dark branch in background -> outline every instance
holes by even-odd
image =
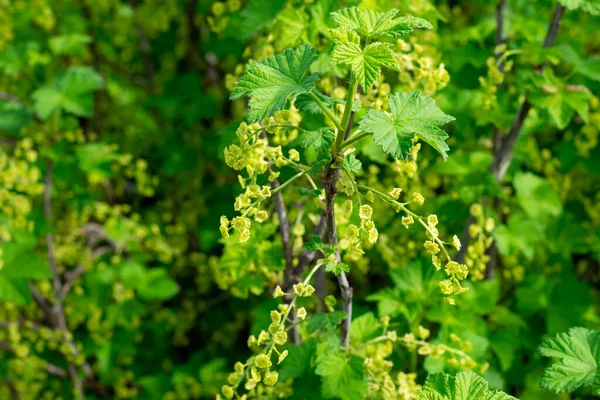
[[[19,98],[15,96],[5,92],[0,91],[0,100],[8,102],[10,102],[23,105],[23,103]]]
[[[64,275],[66,279],[64,283],[60,292],[59,297],[60,301],[64,301],[64,300],[68,294],[74,283],[77,279],[85,270],[84,265],[78,265],[74,270],[66,272]]]
[[[494,175],[497,181],[501,182],[512,161],[513,150],[525,120],[532,106],[528,100],[529,92],[526,92],[509,133],[505,136],[500,133],[496,136],[500,139],[494,141],[494,158],[490,170]],[[564,13],[564,8],[561,4],[557,4],[552,17],[544,42],[543,47],[546,48],[554,46]],[[473,223],[474,219],[469,215],[465,228],[461,237],[461,241],[463,245],[457,256],[458,262],[464,262],[465,253],[470,241],[470,236],[468,230],[469,226]],[[546,65],[546,60],[534,68],[537,72],[543,72]],[[503,0],[498,6],[497,12],[504,14],[504,10],[502,6]],[[503,38],[503,33],[496,32],[496,38]],[[504,27],[504,21],[500,26]]]
[[[492,166],[492,171],[495,175],[497,180],[501,181],[510,165],[512,158],[514,146],[518,138],[524,122],[528,114],[532,107],[528,100],[529,93],[525,93],[525,98],[518,112],[512,127],[507,136],[502,142],[501,151],[495,154],[494,164]],[[557,4],[544,42],[544,49],[554,45],[561,24],[561,20],[564,13],[564,8],[561,4]],[[534,68],[541,73],[546,65],[546,60]]]
[[[284,292],[290,292],[292,285],[296,283],[293,261],[292,247],[290,231],[290,225],[282,194],[283,193],[279,192],[274,194],[275,209],[279,220],[279,227],[282,244],[285,263],[285,267],[283,287]],[[295,323],[290,330],[292,344],[293,343],[297,345],[300,344],[300,336],[298,327]],[[280,184],[278,179],[274,179],[271,183],[271,187],[274,191]],[[296,322],[296,316],[294,310],[291,309],[289,317],[293,322]],[[292,299],[289,295],[284,298],[287,304],[291,303]]]
[[[308,267],[310,265],[321,257],[322,255],[319,251],[315,251],[305,250],[300,256],[296,269],[296,273],[297,277],[300,277]],[[319,222],[315,227],[312,234],[321,238],[322,239],[324,238],[326,231],[326,217],[324,212],[320,218]]]
[[[500,0],[496,8],[496,20],[495,43],[497,47],[505,43],[506,41],[504,29],[505,23],[506,0]],[[502,133],[500,129],[496,126],[494,126],[493,131],[493,148],[494,154],[500,149],[501,145],[502,137]],[[499,71],[503,74],[506,63],[502,60],[498,66]],[[496,52],[495,57],[497,62],[502,56],[502,52]],[[501,83],[498,89],[500,90],[504,84]]]

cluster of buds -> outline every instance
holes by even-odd
[[[493,241],[493,237],[489,236],[495,227],[494,219],[490,218],[486,218],[483,211],[483,207],[479,204],[472,204],[470,211],[476,222],[469,226],[469,232],[471,239],[465,255],[465,261],[470,270],[474,280],[479,280],[483,279],[486,266],[490,259],[489,255],[486,254]]]
[[[278,372],[273,369],[275,360],[277,365],[284,361],[288,355],[288,350],[281,350],[277,347],[287,344],[288,337],[286,325],[293,309],[299,321],[307,318],[307,310],[303,307],[297,307],[296,302],[298,297],[308,297],[315,293],[315,289],[309,282],[318,267],[314,267],[305,280],[293,285],[293,294],[287,293],[278,285],[273,292],[273,298],[293,297],[289,304],[280,304],[277,309],[270,312],[271,323],[267,329],[260,332],[258,336],[252,335],[248,338],[248,346],[258,354],[250,357],[245,364],[237,362],[234,367],[234,371],[228,376],[228,384],[221,387],[221,395],[226,398],[245,398],[257,393],[258,388],[262,390],[266,387],[272,387],[278,383]],[[248,391],[248,395],[238,396],[237,390],[245,379],[244,389]],[[277,392],[279,388],[271,388]]]
[[[245,243],[250,237],[250,231],[251,221],[248,217],[252,217],[259,222],[264,222],[268,217],[268,213],[260,209],[260,205],[262,201],[271,196],[271,188],[268,186],[248,185],[244,193],[237,197],[234,206],[236,211],[242,212],[242,215],[234,218],[230,221],[226,216],[221,216],[220,221],[220,229],[221,235],[225,238],[229,238],[229,230],[232,229],[240,234],[239,239],[240,243]]]
[[[267,117],[262,120],[261,124],[265,132],[273,135],[272,142],[277,145],[285,146],[289,144],[298,137],[298,127],[302,119],[300,114],[297,109],[292,106],[291,110],[276,111],[272,117]]]
[[[359,207],[359,215],[361,222],[360,227],[350,223],[347,229],[344,247],[347,248],[350,253],[357,254],[363,254],[362,243],[365,239],[369,244],[373,244],[377,242],[379,235],[378,231],[372,219],[373,210],[371,206],[366,204]]]

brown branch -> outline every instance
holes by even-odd
[[[74,283],[77,279],[85,271],[85,267],[82,265],[78,265],[74,270],[66,272],[64,275],[66,279],[64,283],[60,292],[59,297],[60,301],[64,301],[64,300],[68,294]]]
[[[340,170],[335,168],[330,164],[323,179],[325,188],[326,200],[326,220],[329,244],[335,246],[335,255],[337,262],[341,262],[338,245],[337,228],[335,218],[335,212],[334,208],[337,191],[337,183],[339,176]],[[345,347],[349,347],[350,339],[350,326],[352,318],[352,302],[353,290],[350,286],[345,273],[341,272],[337,277],[342,297],[342,310],[346,312],[346,318],[342,321],[340,329],[340,346]]]
[[[6,92],[0,91],[0,100],[6,101],[7,102],[11,102],[13,103],[22,105],[23,103],[19,98],[11,94]]]
[[[44,367],[45,371],[52,375],[57,376],[63,378],[67,378],[67,372],[62,368],[53,364],[49,363],[44,360],[41,360],[45,362]],[[0,342],[0,349],[14,353],[14,350],[10,344],[6,342]],[[9,322],[3,321],[2,323],[4,327],[8,326]]]
[[[502,142],[500,151],[495,154],[494,161],[492,165],[492,171],[498,181],[502,180],[512,160],[514,146],[519,136],[521,129],[528,114],[532,107],[528,100],[529,93],[526,94],[507,137]],[[553,46],[556,40],[557,35],[560,28],[562,17],[564,13],[564,7],[559,3],[556,7],[546,35],[543,47],[546,48]],[[542,72],[547,64],[544,60],[541,64],[535,67],[537,71]]]
[[[294,269],[290,230],[290,224],[282,194],[280,191],[274,194],[275,209],[279,219],[279,227],[282,244],[285,263],[284,282],[283,281],[284,291],[288,292],[292,285],[296,283],[296,275]],[[300,344],[300,336],[297,324],[293,324],[290,333],[292,343],[297,345]],[[271,183],[271,188],[274,190],[280,186],[280,183],[278,179],[274,179]],[[296,318],[294,310],[292,309],[289,316],[292,321],[296,323]],[[292,302],[292,297],[286,296],[285,300],[288,304]]]
[[[511,164],[513,155],[514,147],[519,136],[523,125],[532,107],[531,103],[528,101],[529,93],[526,92],[509,133],[505,136],[495,127],[493,144],[494,158],[490,170],[494,175],[497,181],[501,182]],[[564,13],[564,8],[561,4],[557,4],[544,41],[543,48],[554,46]],[[457,262],[464,262],[465,254],[470,241],[469,227],[475,220],[470,214],[460,239],[463,245],[457,256]],[[497,8],[497,26],[496,37],[497,45],[499,40],[504,41],[504,20],[502,17],[505,11],[505,0],[501,0]],[[546,60],[540,64],[533,68],[539,72],[543,71],[546,65]]]
[[[321,257],[320,251],[314,251],[306,250],[300,255],[296,271],[297,276],[301,276],[308,267],[310,265]],[[315,227],[312,234],[319,237],[323,239],[326,232],[326,216],[323,212],[318,223]]]
[[[16,388],[12,379],[7,377],[5,381],[14,400],[20,400],[21,398],[21,396],[19,392]]]

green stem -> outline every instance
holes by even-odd
[[[309,91],[309,95],[313,101],[315,101],[320,108],[322,109],[325,114],[334,124],[338,130],[338,132],[342,131],[343,130],[342,126],[340,122],[330,109],[329,110],[314,93],[310,92]]]
[[[351,83],[347,95],[346,102],[342,119],[341,124],[342,129],[338,131],[336,139],[334,146],[334,153],[337,153],[337,151],[341,150],[342,144],[345,138],[345,135],[348,128],[352,111],[352,107],[354,102],[355,95],[357,91],[358,87],[358,81],[351,75]]]
[[[365,137],[366,137],[372,134],[369,132],[361,132],[359,129],[354,136],[342,143],[341,147],[339,148],[340,152],[342,150]]]
[[[271,191],[271,195],[273,195],[279,192],[289,185],[297,179],[306,174],[306,171],[302,171],[291,178],[279,186],[275,189]],[[245,217],[251,208],[257,205],[264,200],[264,198],[260,198],[256,200],[255,200],[241,216]]]
[[[451,258],[445,246],[443,241],[437,237],[426,222],[424,217],[420,216],[406,208],[405,203],[398,202],[389,195],[367,186],[361,185],[356,186],[365,190],[370,190],[379,195],[385,201],[389,203],[393,203],[399,206],[401,210],[407,214],[412,216],[416,218],[419,222],[430,234],[433,239],[440,247],[444,255],[448,261],[451,261]]]

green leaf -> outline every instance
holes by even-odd
[[[364,314],[357,318],[353,318],[351,325],[351,340],[356,343],[361,344],[368,340],[373,338],[381,333],[381,329],[382,327],[381,323],[375,316],[372,312],[369,312]]]
[[[294,144],[306,148],[312,147],[317,153],[317,161],[312,165],[311,172],[312,175],[317,174],[320,168],[328,164],[332,158],[329,150],[335,139],[335,134],[330,128],[322,128],[316,131],[302,131],[299,137],[295,140]]]
[[[85,53],[86,47],[92,40],[91,36],[80,34],[71,34],[69,35],[64,35],[51,37],[49,40],[49,46],[52,52],[56,55],[82,55]]]
[[[600,372],[598,368],[600,361],[600,331],[593,331],[580,327],[571,329],[568,333],[561,333],[552,338],[546,339],[539,348],[542,356],[560,359],[544,370],[541,387],[558,393],[566,391],[571,392],[582,386],[592,386],[594,395],[600,396]]]
[[[240,14],[241,20],[240,33],[243,38],[248,38],[258,31],[262,27],[268,25],[278,14],[285,4],[286,0],[250,0],[247,6]]]
[[[434,148],[446,159],[449,148],[445,142],[448,135],[442,130],[438,126],[454,120],[454,118],[442,112],[437,106],[432,98],[428,96],[422,96],[418,91],[408,93],[395,93],[389,96],[388,100],[390,113],[371,109],[360,122],[359,126],[362,130],[373,133],[373,139],[376,144],[380,145],[383,151],[400,160],[405,160],[410,153],[412,146],[412,139],[415,134]]]
[[[597,2],[597,0],[559,0],[558,2],[563,5],[570,10],[580,9],[593,15],[600,15],[600,3]]]
[[[249,103],[250,109],[248,118],[252,123],[265,117],[270,116],[276,111],[283,110],[290,96],[307,93],[314,89],[320,74],[316,73],[305,76],[311,65],[317,58],[316,49],[309,45],[304,45],[294,49],[286,49],[281,53],[270,58],[261,63],[252,62],[249,68],[231,93],[230,99],[235,100],[247,95],[252,96]]]
[[[432,25],[427,21],[423,19],[410,16],[396,17],[398,10],[393,9],[385,13],[368,9],[362,10],[357,7],[350,7],[331,13],[331,18],[341,26],[351,29],[366,37],[384,36],[396,38],[403,36],[413,31],[413,28],[422,28],[431,29]]]
[[[29,290],[28,283],[27,279],[9,279],[0,272],[0,299],[9,302],[13,303],[17,305],[25,305],[30,303],[31,296]]]
[[[545,222],[554,217],[557,217],[562,211],[562,204],[558,195],[554,189],[547,180],[539,177],[531,173],[518,173],[515,177],[513,182],[516,192],[516,196],[519,203],[526,213],[532,218],[541,222]]]
[[[391,44],[378,42],[369,44],[363,48],[361,47],[360,38],[355,32],[347,28],[343,27],[337,29],[331,30],[331,35],[335,45],[331,55],[331,62],[334,64],[345,64],[351,66],[353,79],[357,80],[360,85],[362,85],[363,91],[367,91],[377,79],[381,73],[381,67],[387,67],[399,70],[399,65],[392,48]]]
[[[328,151],[335,139],[335,134],[331,129],[324,128],[314,131],[301,131],[299,135],[294,144],[299,146],[303,148],[307,148],[312,147],[315,151],[319,152]]]
[[[348,155],[350,156],[344,158],[343,165],[346,168],[355,173],[359,172],[362,166],[362,162],[356,158],[357,157],[353,154]]]
[[[367,384],[364,375],[364,360],[358,357],[352,356],[348,359],[343,353],[338,350],[334,351],[323,352],[317,356],[317,365],[315,373],[322,377],[322,389],[324,397],[340,397],[343,399],[362,399],[367,391]]]
[[[429,375],[418,398],[420,400],[515,400],[515,398],[501,391],[492,390],[488,389],[488,384],[482,377],[471,371],[463,371],[454,376],[444,373],[440,373]]]
[[[140,297],[145,300],[167,300],[176,295],[179,291],[179,286],[173,279],[169,277],[165,269],[154,269],[147,271],[145,284],[137,289]]]
[[[579,73],[595,81],[600,81],[600,57],[597,57],[586,59],[581,58],[577,52],[571,47],[566,45],[565,45],[561,47],[561,54],[563,59],[575,67]]]
[[[313,338],[312,338],[297,346],[291,346],[288,351],[290,352],[281,365],[282,367],[279,372],[279,377],[281,381],[285,381],[290,378],[298,378],[304,376],[311,367],[311,360],[315,354],[317,341]]]
[[[342,311],[336,311],[328,313],[317,313],[310,317],[307,324],[307,330],[309,333],[313,333],[320,329],[327,331],[335,330],[342,320],[346,319],[346,313]]]
[[[90,117],[93,112],[93,92],[102,88],[104,84],[103,78],[90,67],[70,67],[64,75],[59,79],[55,85],[42,87],[33,93],[34,104],[34,108],[40,119],[46,120],[61,108],[66,111],[78,116],[85,117]]]
[[[37,114],[42,120],[46,120],[60,108],[62,100],[62,96],[61,92],[57,89],[52,87],[42,87],[34,92],[32,95],[34,102],[34,108]]]
[[[587,124],[589,109],[589,102],[592,96],[587,87],[576,85],[568,85],[555,76],[551,69],[547,68],[542,75],[535,76],[534,83],[537,89],[531,93],[530,99],[531,103],[538,107],[547,111],[555,125],[560,129],[564,129],[577,112]]]
[[[30,244],[23,243],[5,242],[0,247],[2,256],[2,260],[4,265],[0,271],[5,278],[21,278],[31,280],[37,280],[48,279],[53,276],[46,259],[33,252]]]
[[[308,196],[314,198],[316,198],[320,196],[321,194],[321,190],[317,189],[309,189],[301,187],[302,188],[298,188],[298,191],[300,195],[304,196]]]
[[[305,243],[306,250],[307,249],[312,251],[316,251],[319,250],[323,248],[323,242],[321,237],[317,235],[312,235],[309,242]]]
[[[325,268],[326,272],[331,272],[335,274],[337,276],[341,274],[343,272],[349,272],[350,270],[349,266],[345,263],[341,262],[339,263],[337,262],[331,261],[326,264]]]

